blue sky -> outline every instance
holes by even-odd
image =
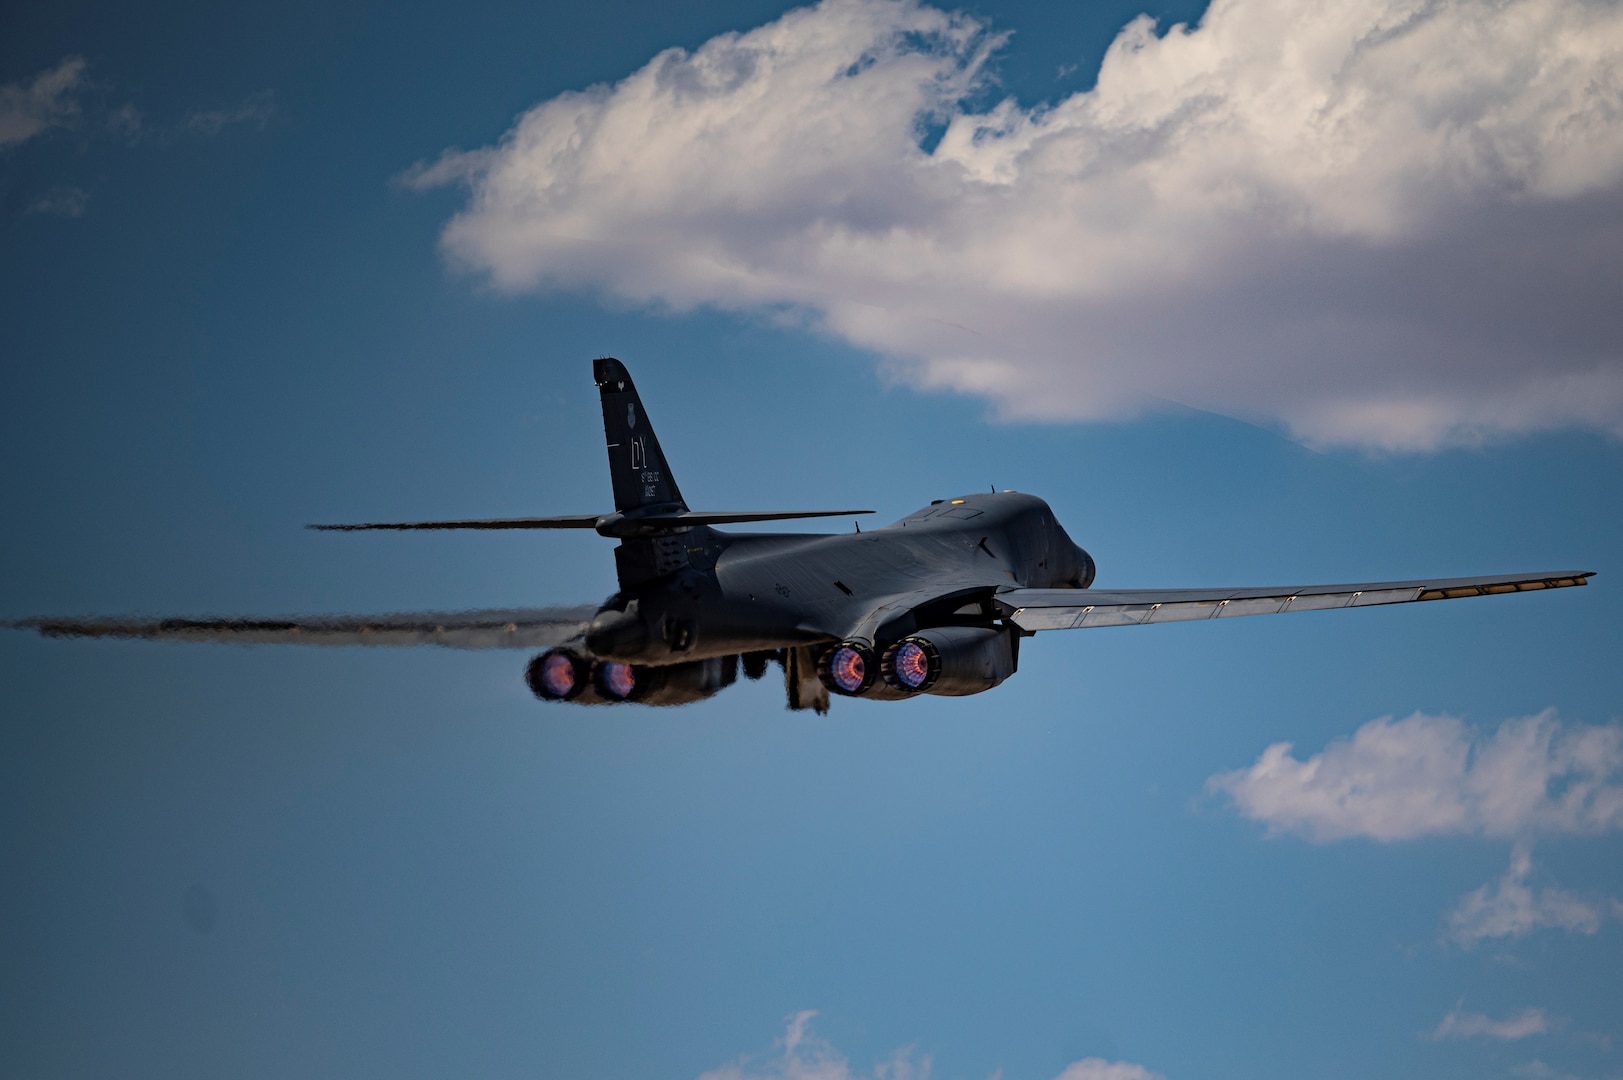
[[[1610,599],[1623,530],[1617,207],[1623,184],[1615,75],[1623,44],[1615,8],[1563,0],[1408,9],[1348,3],[1337,24],[1285,0],[1241,0],[1201,19],[1199,5],[1148,9],[1161,25],[1121,33],[1143,5],[982,4],[966,11],[855,1],[792,14],[785,4],[377,7],[36,5],[0,16],[0,445],[4,445],[1,613],[362,611],[595,601],[614,589],[608,544],[575,534],[317,535],[304,522],[593,512],[609,495],[589,358],[613,353],[633,369],[684,491],[697,506],[873,505],[886,518],[986,484],[1039,493],[1098,562],[1100,585],[1237,585],[1583,568],[1601,572],[1585,590],[1352,613],[1041,635],[1024,646],[1020,674],[992,695],[788,713],[771,678],[680,710],[573,710],[529,697],[520,653],[215,648],[3,638],[0,662],[0,1057],[11,1075],[978,1078],[1620,1077],[1623,1073],[1622,619]]]

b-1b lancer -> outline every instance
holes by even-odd
[[[528,663],[525,680],[539,699],[569,703],[677,705],[709,697],[745,674],[759,679],[773,661],[782,666],[789,709],[827,710],[831,694],[876,699],[975,694],[994,688],[1016,672],[1021,640],[1039,631],[1170,622],[1438,600],[1584,585],[1591,571],[1564,571],[1464,578],[1254,588],[1095,590],[1095,560],[1069,537],[1043,499],[1009,490],[938,500],[883,528],[842,534],[738,533],[716,525],[862,514],[872,511],[693,511],[682,496],[626,367],[616,359],[595,360],[613,488],[613,512],[557,517],[311,526],[323,530],[589,529],[614,540],[619,590],[596,607],[279,618],[33,618],[10,624],[56,637],[114,637],[229,642],[543,649]]]

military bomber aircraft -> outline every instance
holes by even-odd
[[[758,679],[774,661],[782,666],[789,709],[828,710],[830,694],[891,700],[926,695],[970,695],[993,689],[1017,671],[1020,640],[1040,631],[1364,607],[1585,585],[1591,571],[1572,571],[1371,583],[1211,589],[1094,589],[1095,561],[1067,535],[1044,500],[1009,490],[938,500],[883,528],[839,534],[754,534],[722,531],[718,525],[865,514],[873,511],[693,511],[683,498],[624,364],[603,357],[593,363],[602,406],[614,501],[613,512],[555,517],[309,526],[321,530],[589,529],[614,540],[619,590],[599,606],[406,614],[272,618],[30,618],[9,624],[55,637],[106,637],[228,642],[544,649],[526,666],[527,685],[542,700],[583,704],[678,705],[709,697],[735,681],[739,670]]]

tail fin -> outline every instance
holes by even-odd
[[[600,390],[615,509],[621,512],[647,506],[673,506],[685,512],[688,508],[670,471],[657,438],[626,367],[618,359],[604,357],[594,360],[594,378]]]

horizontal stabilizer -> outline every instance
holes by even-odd
[[[874,510],[850,510],[782,511],[689,511],[663,516],[644,516],[633,519],[640,523],[671,527],[743,523],[812,518],[866,515]]]
[[[1544,573],[1369,583],[1243,588],[1120,590],[1091,589],[1071,590],[1009,589],[995,595],[993,601],[1002,616],[1025,631],[1160,623],[1311,610],[1350,608],[1531,591],[1585,585],[1591,571],[1563,571]]]
[[[589,514],[546,517],[456,520],[395,523],[313,524],[307,528],[322,531],[413,530],[454,530],[461,529],[484,530],[523,529],[594,529],[601,516]]]
[[[674,509],[668,512],[564,516],[499,519],[483,519],[388,523],[314,524],[307,528],[323,531],[421,530],[592,529],[609,536],[621,536],[697,526],[872,514],[872,510],[760,511],[691,511]]]

